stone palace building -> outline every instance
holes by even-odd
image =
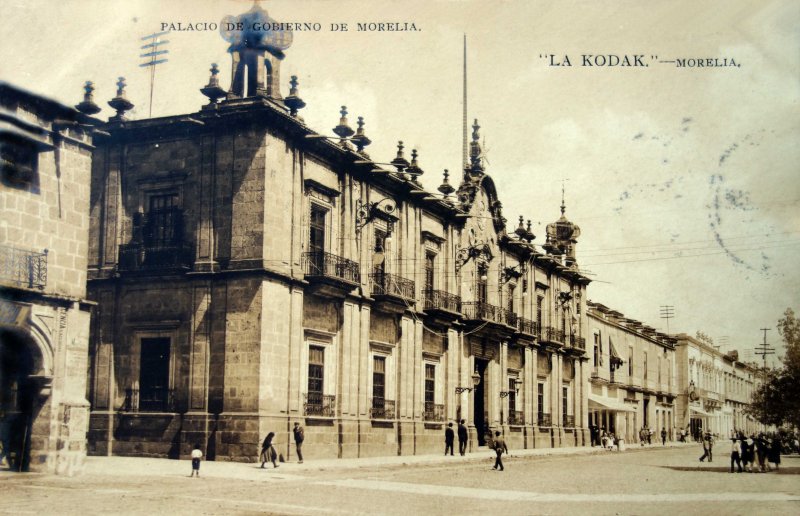
[[[293,76],[288,96],[282,96],[280,67],[288,41],[245,31],[230,41],[233,83],[226,90],[218,83],[216,65],[203,92],[210,101],[196,112],[178,116],[130,121],[123,80],[112,104],[118,112],[102,128],[108,135],[97,139],[92,168],[88,295],[98,306],[92,328],[89,385],[90,408],[89,453],[183,458],[199,442],[210,459],[255,461],[262,437],[274,430],[280,453],[292,455],[291,426],[298,421],[306,428],[305,446],[310,457],[353,457],[440,452],[444,425],[463,418],[469,423],[471,448],[485,444],[491,431],[502,430],[512,448],[586,445],[590,364],[586,349],[586,277],[578,271],[574,251],[579,229],[563,216],[548,227],[543,251],[535,249],[529,223],[509,232],[498,193],[482,159],[477,120],[474,124],[469,162],[452,187],[446,172],[438,194],[423,190],[417,178],[423,173],[416,150],[407,151],[400,142],[392,163],[378,163],[364,151],[370,142],[361,117],[354,129],[344,107],[333,137],[325,137],[306,125],[298,113],[305,105]],[[256,5],[239,19],[268,21],[267,13]]]
[[[10,469],[18,471],[32,470],[71,475],[81,471],[86,453],[86,432],[89,416],[89,405],[86,399],[86,380],[91,304],[87,299],[86,286],[89,219],[89,186],[91,173],[93,120],[79,111],[4,83],[0,83],[0,436],[4,460]]]

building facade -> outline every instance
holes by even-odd
[[[753,365],[738,361],[738,353],[734,351],[728,354],[723,354],[710,343],[684,334],[677,335],[676,358],[679,366],[677,379],[679,388],[677,408],[678,425],[686,430],[695,438],[703,432],[709,431],[716,435],[728,438],[735,432],[744,432],[748,435],[767,429],[744,412],[750,401],[754,390],[758,388],[762,379],[760,370]]]
[[[92,144],[91,129],[92,120],[78,111],[4,83],[0,83],[0,434],[8,468],[19,471],[42,471],[70,475],[81,471],[85,457],[89,407],[86,397],[86,377],[91,305],[86,296],[86,264],[89,222],[89,192]]]
[[[589,403],[589,419],[593,429],[605,430],[622,438],[628,443],[640,442],[641,429],[651,432],[653,442],[660,439],[662,429],[666,430],[668,440],[675,439],[675,408],[677,393],[675,351],[675,339],[633,319],[626,318],[623,314],[598,303],[588,302],[588,313],[591,368]]]
[[[576,269],[575,246],[580,230],[563,216],[548,227],[543,251],[534,247],[529,223],[508,232],[497,190],[483,163],[476,120],[468,161],[457,188],[450,186],[446,171],[438,195],[423,190],[417,178],[423,173],[416,150],[408,154],[401,141],[392,163],[380,164],[364,151],[369,142],[362,118],[353,129],[344,107],[331,139],[311,130],[297,113],[305,106],[294,76],[287,96],[281,96],[280,65],[288,45],[248,34],[230,43],[233,82],[227,90],[218,85],[216,66],[203,91],[210,103],[189,115],[129,121],[123,81],[111,103],[118,112],[102,128],[107,135],[97,139],[92,169],[89,297],[99,305],[91,332],[89,391],[91,406],[89,449],[91,454],[183,457],[199,442],[210,459],[250,461],[256,459],[261,438],[273,430],[280,453],[292,455],[291,426],[298,421],[306,428],[305,448],[311,457],[354,457],[439,452],[446,422],[465,419],[470,429],[470,447],[486,445],[493,431],[503,431],[510,447],[522,448],[582,445],[588,442],[587,278]],[[255,20],[272,20],[256,5],[241,17],[246,28]]]

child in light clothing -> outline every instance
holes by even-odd
[[[203,454],[200,448],[200,444],[195,444],[193,451],[191,452],[192,468],[192,472],[190,477],[195,476],[199,477],[200,464]]]

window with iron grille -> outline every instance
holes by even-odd
[[[424,395],[424,400],[426,404],[431,404],[435,403],[435,364],[425,364],[425,372]]]
[[[308,375],[308,391],[309,399],[322,400],[324,384],[324,348],[317,346],[309,346]]]
[[[544,383],[537,383],[537,412],[538,420],[542,419],[544,412]]]
[[[386,357],[382,356],[373,356],[373,385],[372,394],[374,407],[383,408],[386,391]]]
[[[144,242],[147,246],[156,247],[170,246],[179,243],[182,239],[182,215],[179,204],[177,193],[150,195],[147,215],[144,230]]]
[[[425,259],[425,290],[434,290],[434,270],[435,260],[436,254],[431,252],[426,252]]]

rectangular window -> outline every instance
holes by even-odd
[[[374,273],[382,274],[386,272],[386,245],[387,233],[384,229],[376,227],[374,230],[374,252],[383,256],[383,258],[374,268]]]
[[[648,378],[648,368],[647,351],[643,352],[643,380],[646,382]]]
[[[628,369],[628,373],[629,377],[633,376],[634,365],[633,364],[634,358],[633,347],[629,345],[629,352]]]
[[[658,378],[659,388],[662,382],[662,371],[661,358],[659,355],[657,363],[658,369]]]
[[[170,411],[169,371],[171,339],[167,337],[159,337],[157,338],[142,338],[140,342],[140,362],[138,404],[139,410],[146,411]]]
[[[311,400],[317,400],[321,403],[324,390],[324,348],[317,346],[309,346],[309,352],[308,375],[308,388],[309,402],[315,403]]]
[[[513,414],[516,410],[516,382],[518,380],[514,377],[508,377],[508,398],[509,414]]]
[[[435,259],[436,255],[430,252],[426,252],[425,259],[425,290],[429,291],[434,289],[434,271]]]
[[[10,140],[11,139],[0,142],[0,177],[3,183],[10,186],[18,188],[26,188],[32,183],[39,181],[36,177],[38,161],[38,151],[35,145],[26,141]]]
[[[477,279],[477,297],[479,302],[483,303],[487,303],[487,290],[488,286],[487,282],[488,280],[487,276],[488,272],[486,266],[480,266],[477,271],[478,276]]]
[[[540,422],[543,418],[544,410],[544,383],[537,383],[537,413],[538,419]]]
[[[435,365],[431,364],[425,364],[425,372],[424,395],[424,400],[426,404],[431,404],[435,403]]]
[[[508,285],[507,290],[507,309],[510,313],[514,313],[514,299],[515,285]]]
[[[312,205],[310,215],[309,252],[316,253],[321,253],[325,251],[326,229],[326,223],[327,209],[317,205]]]
[[[539,331],[541,331],[543,318],[543,296],[537,296],[536,307],[536,317],[537,327]]]
[[[182,240],[182,213],[179,206],[177,193],[169,193],[165,194],[150,195],[148,209],[143,235],[145,244],[151,247],[158,247],[174,245]]]
[[[385,399],[386,387],[386,358],[382,356],[373,356],[373,389],[372,393],[373,399],[373,407],[378,406],[383,409]]]
[[[568,409],[568,387],[562,387],[562,424],[567,427],[569,410]]]

